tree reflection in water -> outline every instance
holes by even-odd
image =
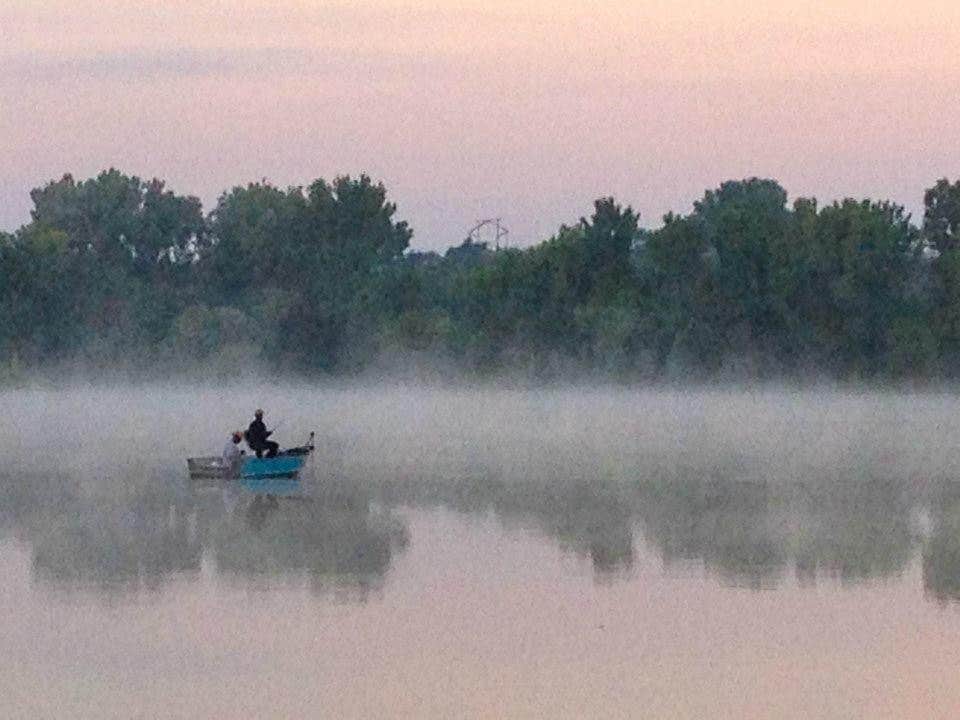
[[[628,570],[636,560],[635,535],[641,535],[645,546],[659,556],[667,569],[685,570],[697,563],[724,582],[754,588],[773,587],[792,574],[804,585],[827,579],[855,583],[899,576],[907,568],[923,541],[912,521],[918,511],[930,502],[929,492],[914,484],[884,479],[821,478],[792,482],[745,480],[716,467],[699,475],[689,471],[655,479],[573,479],[539,477],[511,478],[491,470],[454,479],[435,478],[384,479],[378,492],[387,504],[437,505],[469,513],[493,513],[505,524],[532,527],[568,549],[590,558],[597,575],[604,576]]]
[[[333,483],[307,496],[281,498],[235,490],[225,494],[218,488],[187,487],[164,477],[127,481],[113,498],[106,482],[84,483],[65,475],[40,474],[0,477],[0,504],[4,509],[0,532],[11,532],[30,545],[34,577],[63,591],[85,590],[110,595],[159,590],[170,580],[199,574],[205,553],[213,558],[218,573],[258,581],[285,576],[306,577],[315,591],[335,590],[361,599],[380,584],[394,553],[404,548],[408,539],[403,525],[388,512],[373,512],[369,495],[359,487]]]
[[[171,493],[171,486],[160,478],[126,486],[113,497],[106,495],[102,483],[93,483],[91,488],[68,476],[16,478],[14,482],[22,488],[44,487],[42,494],[26,493],[16,507],[19,530],[32,547],[32,566],[38,579],[65,589],[85,588],[111,594],[142,590],[159,590],[169,576],[199,573],[202,549],[190,517]]]
[[[944,483],[939,488],[932,507],[933,527],[931,537],[924,547],[922,561],[924,587],[928,594],[940,602],[960,602],[960,487],[953,483]]]
[[[116,497],[105,482],[85,482],[64,474],[11,475],[0,479],[0,533],[16,535],[30,546],[35,577],[63,589],[84,588],[106,593],[156,590],[172,579],[199,574],[205,558],[220,577],[254,584],[304,580],[312,590],[362,600],[381,586],[395,556],[407,546],[402,508],[444,508],[467,514],[494,514],[506,528],[528,529],[589,560],[598,578],[615,578],[634,567],[641,547],[659,557],[667,572],[688,571],[693,564],[723,582],[755,588],[773,587],[793,576],[802,586],[827,580],[851,584],[899,576],[919,558],[925,592],[942,602],[960,601],[960,491],[949,482],[927,483],[863,477],[809,478],[792,482],[740,478],[734,470],[684,471],[640,478],[611,474],[591,478],[573,471],[565,475],[529,471],[524,477],[481,465],[472,472],[448,476],[356,476],[347,471],[339,478],[327,478],[296,497],[198,488],[160,476],[127,482]]]

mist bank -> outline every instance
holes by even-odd
[[[960,403],[953,394],[624,390],[620,388],[563,388],[533,391],[397,387],[240,384],[217,387],[180,385],[19,390],[0,393],[10,426],[1,443],[6,463],[0,474],[0,540],[12,533],[30,547],[35,575],[49,583],[90,586],[109,595],[127,588],[155,590],[185,573],[199,573],[204,551],[213,552],[218,574],[257,583],[272,576],[305,575],[318,593],[346,586],[358,600],[377,588],[407,544],[406,510],[439,510],[498,520],[504,527],[534,532],[589,560],[598,574],[628,573],[644,544],[680,570],[696,562],[726,582],[764,588],[787,580],[856,582],[900,575],[922,558],[924,587],[937,599],[960,600],[957,586],[960,455],[951,433]],[[230,430],[243,425],[261,404],[283,445],[299,443],[310,429],[317,432],[314,476],[305,481],[312,502],[267,504],[262,500],[235,511],[224,505],[220,486],[205,489],[187,480],[185,457],[218,450]]]
[[[468,240],[441,254],[410,251],[413,230],[399,220],[383,186],[364,176],[283,189],[263,182],[227,190],[208,214],[196,198],[172,193],[161,180],[146,181],[111,170],[79,183],[69,176],[32,191],[32,221],[12,234],[0,234],[0,383],[24,382],[39,373],[141,378],[202,378],[213,381],[273,374],[299,378],[370,376],[426,379],[611,380],[648,383],[791,379],[851,382],[952,381],[960,372],[960,182],[939,181],[926,192],[924,218],[917,224],[894,202],[850,199],[822,207],[807,197],[788,202],[787,192],[773,180],[730,181],[705,194],[687,215],[667,215],[657,229],[642,229],[638,212],[607,197],[596,201],[592,213],[531,248],[495,248]]]
[[[36,386],[0,392],[8,421],[2,446],[12,465],[52,471],[65,467],[92,477],[123,479],[126,458],[136,458],[139,467],[183,475],[185,457],[219,452],[231,431],[250,423],[255,408],[265,408],[268,426],[282,425],[275,438],[285,446],[299,445],[314,430],[325,465],[354,476],[394,483],[408,476],[450,478],[489,473],[528,483],[551,483],[556,478],[633,480],[638,478],[671,480],[691,467],[744,480],[781,481],[841,476],[924,482],[960,478],[960,449],[952,430],[960,413],[960,396],[953,392],[841,391],[735,387],[707,389],[626,388],[621,386],[558,386],[530,389],[503,387],[443,387],[388,383],[248,383],[156,383],[140,385]]]

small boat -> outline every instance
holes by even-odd
[[[298,476],[314,449],[313,440],[315,434],[311,432],[307,445],[286,449],[273,458],[258,458],[254,456],[242,456],[238,465],[227,464],[222,457],[215,456],[187,458],[188,469],[191,479],[259,480],[282,479],[292,479]]]

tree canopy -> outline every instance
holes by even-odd
[[[31,221],[11,234],[0,234],[0,380],[19,369],[70,361],[179,371],[208,366],[226,374],[257,367],[305,373],[349,372],[411,358],[432,358],[460,372],[601,373],[628,379],[762,377],[819,374],[840,378],[953,377],[960,373],[960,181],[939,180],[926,192],[923,222],[917,227],[901,206],[885,201],[845,199],[822,207],[810,197],[792,201],[777,181],[755,178],[727,182],[705,192],[686,215],[668,214],[657,228],[642,229],[639,213],[609,197],[597,200],[591,213],[530,248],[493,249],[469,240],[440,254],[409,251],[413,230],[401,220],[383,185],[366,176],[316,180],[305,187],[282,188],[265,181],[228,189],[206,215],[197,197],[175,194],[158,178],[147,181],[111,169],[85,181],[67,175],[31,192]]]

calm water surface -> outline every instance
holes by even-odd
[[[233,387],[201,390],[157,386],[137,389],[36,389],[5,393],[0,480],[0,637],[0,717],[341,717],[954,718],[960,714],[960,455],[952,446],[960,403],[950,394],[850,394],[782,391],[456,390],[393,388]],[[269,494],[186,479],[185,457],[216,452],[257,405],[265,405],[282,441],[295,445],[313,428],[320,439],[311,471],[299,486]]]

